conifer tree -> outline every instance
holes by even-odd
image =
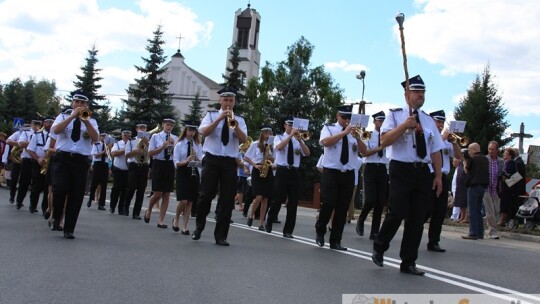
[[[130,86],[127,90],[128,95],[128,99],[122,99],[126,107],[122,112],[122,122],[125,128],[131,128],[137,123],[144,123],[151,126],[161,123],[163,117],[177,119],[176,111],[172,103],[172,94],[167,93],[170,82],[163,77],[167,69],[162,67],[167,58],[164,54],[162,47],[165,42],[163,39],[163,33],[160,24],[153,33],[153,39],[147,39],[148,45],[145,47],[148,52],[148,58],[143,58],[144,66],[134,66],[143,76],[135,80],[135,84]]]

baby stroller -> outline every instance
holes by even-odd
[[[538,211],[540,202],[540,189],[535,189],[530,192],[529,196],[521,196],[526,199],[523,204],[519,208],[516,214],[516,218],[523,219],[525,230],[531,231],[538,225],[540,225],[540,212]]]

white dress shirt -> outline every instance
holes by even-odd
[[[177,167],[179,163],[184,161],[191,155],[191,151],[188,151],[188,140],[189,139],[185,138],[183,139],[178,141],[175,146],[174,148],[173,155],[173,160],[176,168]],[[195,155],[198,160],[202,160],[202,146],[194,141],[192,143],[192,147],[195,151]]]
[[[114,157],[113,163],[115,167],[121,170],[128,170],[128,166],[126,160],[125,153],[122,154]],[[123,150],[125,149],[126,144],[127,143],[122,140],[118,140],[113,146],[111,150],[111,152]]]
[[[76,120],[72,120],[62,133],[56,134],[56,143],[55,148],[59,151],[75,153],[81,154],[87,156],[91,154],[92,148],[92,141],[88,135],[87,130],[85,124],[81,122],[81,138],[76,142],[71,141],[71,135],[73,128],[73,122]],[[51,131],[58,124],[66,119],[69,115],[64,113],[60,113],[56,118],[51,128]],[[99,134],[98,124],[94,118],[90,118],[89,121],[97,133]],[[52,131],[51,134],[55,134]]]
[[[203,146],[203,151],[218,156],[223,156],[236,158],[239,150],[239,141],[234,132],[229,127],[229,142],[225,147],[221,141],[222,130],[225,119],[220,122],[212,132],[206,136]],[[207,112],[199,127],[199,132],[203,134],[203,130],[216,120],[222,112],[222,110],[217,111],[211,111]],[[247,126],[242,116],[235,116],[239,128],[247,135]],[[228,128],[226,124],[224,128]]]
[[[388,164],[389,160],[386,156],[386,148],[381,151],[383,151],[383,155],[384,156],[380,157],[377,152],[372,155],[364,157],[363,163],[377,163]],[[376,149],[379,145],[379,138],[380,134],[377,130],[373,130],[371,134],[371,138],[368,140],[364,141],[365,144],[368,150]]]
[[[356,156],[358,153],[357,141],[350,133],[346,135],[348,140],[349,158],[348,162],[346,164],[342,164],[340,160],[342,147],[343,137],[335,144],[331,146],[324,146],[324,157],[322,161],[322,166],[325,168],[335,169],[343,171],[355,170],[356,166]],[[343,127],[341,127],[337,122],[333,124],[324,125],[320,133],[320,138],[319,142],[322,146],[322,141],[327,137],[333,136],[337,134],[342,132]]]
[[[293,156],[294,162],[292,166],[298,169],[300,162],[301,156],[305,156],[304,155],[300,142],[293,136],[290,141],[282,150],[274,149],[275,160],[275,164],[279,166],[288,166],[288,144],[293,144]],[[290,135],[285,132],[284,134],[278,135],[275,136],[273,146],[275,147],[288,137]]]
[[[160,132],[152,135],[149,145],[149,150],[153,150],[157,148],[162,146],[166,139],[167,134],[163,131]],[[154,159],[163,160],[165,160],[165,148],[159,153],[153,156]],[[178,141],[178,137],[175,135],[171,133],[169,138],[172,138],[175,143]],[[169,159],[172,160],[173,158],[172,152]]]

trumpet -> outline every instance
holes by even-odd
[[[82,120],[87,120],[91,118],[92,113],[87,107],[79,112],[79,116],[78,117]]]
[[[304,141],[306,141],[310,139],[312,135],[312,133],[306,130],[299,130],[299,132],[296,136],[296,137],[298,140],[301,139]]]
[[[238,124],[236,120],[235,119],[233,111],[228,108],[228,110],[230,110],[229,114],[227,116],[227,125],[229,128],[234,130]]]
[[[461,137],[453,133],[450,133],[448,137],[448,141],[449,141],[452,143],[457,143],[461,146],[463,147],[468,145],[470,141],[468,137],[467,136],[463,136]]]
[[[351,131],[353,136],[353,137],[357,138],[358,137],[363,141],[369,140],[371,137],[371,132],[369,131],[364,131],[358,126],[357,126]]]

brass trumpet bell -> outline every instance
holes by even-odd
[[[364,131],[360,133],[360,137],[362,141],[366,141],[370,139],[371,139],[371,132],[367,131]]]
[[[227,125],[229,128],[234,130],[236,127],[238,123],[235,119],[234,114],[232,110],[231,109],[228,116],[227,114]]]
[[[468,137],[466,136],[461,137],[453,133],[449,135],[448,140],[452,143],[458,143],[461,147],[468,146],[468,145],[470,141]]]
[[[92,112],[87,108],[82,110],[79,113],[79,118],[82,120],[87,120],[91,118]]]
[[[312,134],[310,133],[312,132],[306,131],[302,131],[300,134],[301,139],[304,141],[306,141],[310,139]]]

